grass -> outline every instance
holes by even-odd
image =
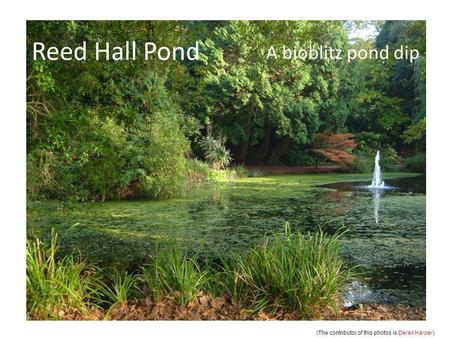
[[[50,245],[46,245],[38,239],[27,241],[26,250],[26,266],[27,272],[26,277],[27,299],[27,317],[34,319],[57,319],[61,317],[61,313],[70,310],[75,309],[84,314],[88,313],[89,308],[93,306],[93,302],[99,298],[99,281],[96,275],[95,269],[78,260],[71,255],[66,256],[59,260],[56,259],[57,247],[57,234],[52,230]]]
[[[57,235],[53,231],[49,247],[37,240],[27,241],[27,316],[31,319],[62,319],[66,311],[75,309],[85,316],[89,313],[89,309],[102,305],[110,308],[133,299],[133,291],[137,290],[138,280],[143,290],[150,290],[154,301],[170,298],[182,306],[186,306],[204,293],[209,294],[226,293],[240,308],[255,312],[262,310],[274,312],[281,310],[287,312],[297,312],[300,318],[311,318],[322,308],[331,308],[337,310],[339,293],[352,276],[349,270],[345,269],[339,256],[340,244],[340,235],[329,236],[321,232],[305,235],[298,233],[292,234],[287,224],[285,233],[267,238],[263,244],[255,247],[244,254],[235,253],[228,257],[222,258],[219,266],[213,267],[210,263],[201,267],[196,258],[181,252],[175,244],[162,251],[145,266],[141,268],[139,274],[119,273],[116,269],[109,278],[102,276],[101,271],[89,266],[69,255],[57,261]]]
[[[110,284],[102,283],[103,286],[102,293],[107,299],[107,303],[111,304],[111,307],[127,302],[136,286],[136,276],[131,275],[127,272],[121,273],[117,270],[114,270],[112,274]]]
[[[147,287],[152,291],[155,298],[167,296],[172,298],[181,305],[186,306],[192,300],[199,296],[206,284],[207,278],[207,271],[202,271],[195,259],[187,257],[187,254],[182,254],[174,244],[171,248],[160,253],[154,260],[153,264],[142,268],[142,272],[141,277]]]
[[[296,311],[304,318],[308,318],[314,315],[317,310],[323,308],[331,308],[337,311],[338,307],[338,295],[344,285],[348,282],[352,275],[350,271],[344,268],[343,263],[339,255],[340,247],[340,234],[329,236],[320,231],[305,236],[300,233],[292,234],[287,224],[285,235],[276,235],[267,239],[261,246],[253,248],[246,255],[234,254],[224,262],[221,277],[221,282],[225,289],[237,304],[254,310],[275,311],[284,310],[290,312]]]

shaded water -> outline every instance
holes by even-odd
[[[413,177],[390,180],[388,174],[385,178],[386,184],[397,187],[377,195],[361,187],[371,182],[367,175],[325,174],[320,175],[297,175],[242,179],[226,184],[201,190],[189,198],[167,201],[132,201],[66,206],[56,203],[47,202],[33,206],[28,213],[28,228],[41,230],[53,227],[60,233],[61,247],[63,251],[79,250],[88,260],[105,266],[120,265],[132,268],[147,261],[149,256],[161,245],[175,241],[181,247],[203,257],[212,258],[219,252],[241,251],[261,241],[266,234],[282,232],[286,221],[290,223],[292,228],[305,232],[322,227],[327,233],[333,233],[341,229],[347,230],[343,245],[343,256],[348,265],[359,264],[364,277],[360,284],[348,291],[355,302],[399,303],[425,306],[425,179],[420,177]],[[345,180],[350,182],[322,184]]]

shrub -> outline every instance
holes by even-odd
[[[57,248],[57,234],[52,230],[51,240],[50,245],[46,245],[38,239],[32,240],[27,240],[26,249],[26,278],[27,300],[27,314],[29,319],[58,319],[62,317],[66,311],[71,311],[76,310],[86,315],[90,307],[94,306],[92,301],[98,299],[99,293],[98,292],[100,284],[94,269],[83,262],[78,260],[72,255],[65,256],[60,260],[56,260]]]
[[[351,152],[355,149],[357,145],[353,134],[349,133],[339,133],[335,134],[327,133],[317,133],[313,144],[312,153],[316,155],[317,159],[320,159],[333,162],[345,167],[353,165],[354,160],[354,156]]]
[[[373,171],[374,165],[374,157],[369,156],[368,154],[362,153],[357,153],[355,157],[354,166],[354,171],[360,173],[368,173]]]
[[[419,153],[415,155],[407,158],[406,158],[404,162],[404,165],[406,169],[407,170],[415,172],[420,172],[422,173],[426,172],[426,154],[424,153]]]
[[[294,143],[289,146],[286,152],[280,159],[280,163],[281,162],[288,166],[314,166],[317,160],[312,155],[306,145],[301,145]]]
[[[137,161],[136,165],[142,169],[143,173],[137,178],[140,182],[140,190],[139,195],[155,198],[166,198],[173,197],[180,194],[184,190],[187,171],[186,162],[186,155],[189,149],[189,145],[187,140],[180,128],[179,123],[175,118],[162,113],[155,113],[153,117],[148,121],[148,125],[144,130],[144,140],[143,144],[135,144],[135,150],[137,153],[133,160]]]
[[[188,184],[195,185],[197,185],[208,181],[209,180],[210,170],[209,166],[205,163],[197,159],[188,159],[187,162],[187,176]]]
[[[187,173],[186,156],[189,150],[189,143],[183,132],[178,114],[157,111],[146,117],[135,121],[131,126],[126,127],[115,119],[110,117],[103,117],[93,110],[73,115],[77,117],[64,122],[49,120],[48,125],[55,124],[56,132],[49,126],[48,135],[41,137],[48,140],[45,145],[29,149],[27,156],[27,191],[29,199],[48,198],[55,199],[100,200],[130,197],[140,197],[163,198],[176,196],[184,191]]]
[[[223,169],[231,163],[232,158],[229,150],[225,146],[225,139],[220,138],[216,139],[209,135],[204,137],[200,140],[199,144],[204,154],[206,161],[210,164],[213,169]]]
[[[370,149],[366,147],[364,151],[358,151],[356,154],[356,158],[354,164],[354,171],[362,173],[368,173],[373,172],[374,166],[374,161],[376,153],[378,149]],[[380,163],[382,170],[387,171],[394,171],[400,169],[400,158],[395,149],[389,146],[386,146],[381,148],[380,152],[381,156]]]
[[[234,167],[233,166],[232,170],[234,173],[234,177],[240,178],[247,177],[248,177],[248,172],[244,165],[238,165]]]
[[[252,307],[255,311],[264,310],[278,310],[297,311],[302,318],[310,318],[321,307],[327,307],[337,310],[337,295],[349,278],[351,273],[344,268],[343,262],[339,256],[340,247],[339,240],[340,235],[327,236],[322,231],[304,236],[300,233],[292,234],[287,224],[285,235],[277,235],[272,238],[267,238],[264,244],[251,250],[245,255],[234,254],[229,260],[224,262],[221,280],[225,289],[235,302],[245,307]]]
[[[86,199],[87,191],[79,185],[77,176],[71,169],[71,167],[62,161],[55,152],[45,149],[38,149],[27,155],[27,198],[31,200],[37,200],[43,198],[72,199]]]
[[[170,249],[162,251],[154,260],[153,264],[147,266],[142,269],[141,277],[144,283],[153,293],[155,299],[166,296],[171,297],[180,304],[184,306],[190,301],[196,298],[201,292],[207,280],[207,271],[201,271],[198,264],[194,258],[188,258],[186,254],[182,254],[174,244]]]
[[[242,166],[238,166],[238,167],[227,168],[222,170],[218,169],[211,169],[209,172],[209,180],[215,182],[223,182],[227,181],[231,179],[239,178],[248,176],[246,169]]]

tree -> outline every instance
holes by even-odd
[[[218,133],[225,136],[229,143],[236,162],[275,165],[291,143],[307,144],[317,130],[337,130],[343,127],[348,112],[345,92],[339,84],[344,77],[346,64],[332,60],[319,60],[309,63],[298,59],[286,60],[281,57],[266,59],[266,53],[272,45],[278,48],[284,44],[296,48],[323,45],[345,48],[347,41],[342,22],[299,21],[295,22],[260,22],[232,21],[216,26],[211,36],[202,42],[201,63],[188,65],[191,74],[198,79],[195,97],[196,105],[189,108],[200,121],[206,116],[212,120]]]
[[[183,188],[182,178],[189,146],[187,137],[196,131],[197,126],[191,117],[184,115],[177,101],[177,91],[169,89],[167,82],[174,77],[181,78],[183,66],[177,62],[166,63],[158,60],[129,62],[96,62],[93,48],[88,48],[87,61],[54,61],[32,60],[32,52],[27,55],[27,153],[29,177],[35,178],[28,185],[35,194],[53,198],[99,199],[118,198],[126,191],[132,190],[137,195],[156,197],[172,196]],[[113,41],[119,44],[129,40],[163,42],[166,47],[181,44],[186,35],[181,22],[71,21],[35,21],[27,23],[27,46],[31,51],[33,41],[40,41],[49,46],[77,46],[81,41],[105,43]]]
[[[315,139],[312,151],[319,158],[334,162],[340,165],[344,166],[348,166],[352,164],[354,160],[354,155],[351,154],[352,150],[356,148],[357,145],[354,139],[354,135],[350,133],[340,133],[336,134],[326,133],[317,133]],[[317,168],[317,161],[316,166]]]

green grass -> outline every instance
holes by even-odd
[[[345,269],[339,256],[340,244],[340,235],[327,236],[322,232],[305,235],[291,232],[287,225],[285,234],[268,237],[264,243],[243,254],[236,253],[221,259],[222,263],[214,268],[209,264],[200,265],[195,257],[191,257],[180,251],[175,243],[167,249],[162,250],[145,266],[141,268],[139,274],[119,273],[116,269],[111,276],[106,276],[106,272],[89,266],[69,255],[57,260],[57,236],[53,231],[49,247],[38,240],[28,240],[27,245],[27,316],[31,319],[58,319],[64,311],[76,309],[86,316],[92,307],[103,305],[111,310],[114,306],[143,295],[132,292],[139,286],[150,291],[154,301],[170,297],[183,307],[204,293],[216,295],[220,293],[228,294],[236,304],[249,311],[277,311],[296,312],[302,318],[312,318],[316,311],[325,308],[337,308],[339,293],[346,282],[350,281],[351,273]]]
[[[337,310],[339,292],[352,276],[349,270],[345,269],[339,255],[340,247],[340,234],[329,236],[320,231],[305,236],[300,233],[292,234],[287,224],[285,235],[276,235],[267,239],[262,245],[254,248],[245,254],[235,254],[224,260],[223,270],[219,279],[226,290],[236,303],[245,308],[250,308],[256,310],[276,311],[281,310],[297,312],[302,318],[308,318],[314,315],[317,310],[325,307]]]
[[[106,297],[107,303],[113,306],[126,302],[129,300],[136,286],[136,277],[133,275],[131,275],[127,272],[122,273],[115,269],[112,274],[110,283],[102,283],[103,289],[102,287],[101,293]]]
[[[27,299],[27,314],[28,318],[37,319],[58,319],[63,312],[72,309],[76,309],[85,315],[88,311],[89,307],[93,306],[93,301],[97,301],[99,294],[99,281],[97,277],[95,269],[76,259],[72,254],[56,260],[57,246],[57,234],[52,232],[51,240],[49,245],[44,244],[38,239],[27,241],[26,250],[26,264],[27,272],[26,277]]]
[[[152,291],[155,298],[166,297],[171,297],[181,305],[186,306],[188,302],[196,298],[204,289],[207,279],[207,271],[202,271],[199,266],[195,258],[189,258],[186,254],[182,254],[174,244],[170,249],[167,249],[158,254],[151,265],[142,268],[141,278],[146,286]]]

